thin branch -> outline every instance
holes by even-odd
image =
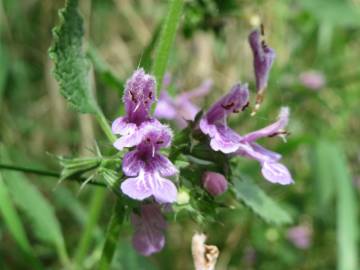
[[[52,171],[48,171],[39,169],[29,168],[12,165],[2,164],[0,164],[0,169],[6,170],[19,171],[21,172],[34,174],[44,176],[48,176],[54,178],[60,178],[60,173]],[[77,182],[80,184],[84,182],[88,178],[80,177],[75,177],[71,178],[67,178],[64,180],[74,181],[72,182]],[[99,182],[95,181],[91,181],[87,184],[98,186],[106,187],[106,184],[104,183]]]

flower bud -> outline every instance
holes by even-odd
[[[202,183],[205,190],[213,196],[217,196],[222,194],[226,191],[228,187],[228,183],[224,176],[221,174],[214,172],[213,172],[208,171],[203,174],[202,179]]]

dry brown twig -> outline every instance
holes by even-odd
[[[197,270],[214,270],[219,254],[219,250],[216,246],[212,245],[206,245],[205,243],[206,239],[206,235],[201,233],[195,233],[192,238],[192,252],[195,268]]]

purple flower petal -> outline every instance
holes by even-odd
[[[273,62],[275,58],[275,52],[272,48],[268,47],[264,41],[261,41],[261,36],[259,30],[255,30],[249,34],[249,42],[253,55],[253,63],[256,81],[257,93],[261,95],[264,91],[266,89],[269,75]]]
[[[113,145],[114,147],[120,151],[127,147],[132,147],[140,143],[142,139],[142,133],[138,131],[137,127],[136,129],[137,130],[132,133],[125,135],[124,135],[116,140]]]
[[[127,81],[124,93],[123,102],[124,100],[126,114],[125,117],[120,117],[115,120],[112,125],[112,133],[123,135],[114,143],[114,147],[121,151],[126,147],[132,147],[140,143],[142,139],[142,133],[141,129],[148,123],[153,123],[157,121],[149,116],[151,105],[155,99],[155,79],[151,76],[145,73],[143,69],[138,69],[133,74],[131,78]]]
[[[261,171],[264,177],[269,181],[273,183],[278,183],[282,185],[286,185],[291,184],[294,182],[289,171],[288,170],[283,164],[275,162],[263,162]]]
[[[133,245],[137,252],[144,256],[149,256],[162,250],[165,244],[165,238],[164,233],[158,230],[154,230],[154,229],[151,230],[143,228],[145,229],[139,229],[135,235],[133,237],[132,241]]]
[[[190,100],[196,98],[206,95],[210,91],[212,84],[212,80],[205,80],[199,87],[189,91],[183,93],[173,98],[169,95],[165,86],[162,91],[159,98],[154,114],[155,117],[160,119],[175,120],[177,124],[181,129],[187,126],[187,121],[194,120],[195,116],[201,109]]]
[[[155,174],[154,177],[155,181],[154,182],[153,191],[153,195],[155,199],[158,203],[172,203],[176,201],[177,197],[177,189],[175,185],[169,180],[161,177],[159,174]]]
[[[152,195],[152,191],[147,180],[148,180],[148,176],[146,179],[144,171],[140,171],[139,175],[137,177],[133,178],[129,178],[123,182],[122,181],[121,188],[122,192],[131,198],[137,200],[143,200],[151,196]]]
[[[281,135],[288,122],[289,118],[289,109],[288,107],[284,107],[282,108],[281,108],[279,116],[277,121],[274,123],[268,126],[256,131],[250,133],[244,136],[242,140],[247,142],[251,142],[256,140],[259,138],[273,136],[277,135]]]
[[[239,143],[241,139],[240,135],[239,135],[234,131],[230,128],[227,127],[222,124],[209,124],[207,120],[203,118],[200,122],[199,126],[203,133],[209,135],[210,139],[210,144],[211,148],[215,151],[220,151],[224,153],[231,153],[236,151],[239,147]]]
[[[186,121],[183,120],[193,121],[196,115],[200,110],[198,106],[194,105],[191,101],[187,99],[182,97],[178,97],[175,102],[176,102],[177,108],[177,113],[179,114],[176,118],[177,122],[179,122],[179,120],[185,123],[185,127],[186,125]]]
[[[206,95],[210,92],[211,88],[213,85],[213,81],[209,79],[208,79],[204,81],[203,81],[201,85],[198,87],[189,91],[183,93],[178,97],[183,98],[184,98],[188,100],[202,97]]]
[[[123,159],[122,166],[123,171],[126,176],[137,176],[139,173],[141,169],[145,167],[145,162],[139,157],[139,153],[136,149],[125,154]]]
[[[135,132],[137,128],[137,125],[133,123],[129,123],[125,117],[118,117],[112,124],[112,133],[115,134],[126,135],[131,134]]]
[[[160,148],[169,146],[172,138],[171,130],[166,126],[164,126],[157,122],[149,124],[141,128],[142,136],[142,141],[137,146],[135,150],[128,153],[124,156],[123,165],[123,170],[126,176],[134,176],[136,177],[125,180],[121,185],[121,191],[133,199],[142,200],[148,197],[153,196],[160,203],[171,203],[176,201],[177,191],[176,186],[169,180],[162,177],[163,176],[170,176],[175,174],[178,172],[175,166],[168,159],[157,152]]]
[[[132,240],[134,248],[142,255],[147,256],[160,251],[164,247],[165,241],[164,231],[166,228],[166,223],[164,218],[161,213],[159,206],[152,204],[147,205],[142,205],[140,212],[140,216],[133,213],[131,217],[131,222],[135,228],[135,232]]]
[[[250,143],[251,146],[254,151],[257,151],[255,152],[264,156],[266,156],[270,159],[275,161],[279,161],[282,157],[281,155],[275,152],[269,150],[256,143]]]
[[[164,119],[171,120],[176,118],[177,114],[176,108],[174,103],[171,98],[167,93],[163,91],[161,93],[155,109],[154,116],[159,119]]]
[[[155,100],[155,95],[156,85],[154,77],[145,73],[143,69],[137,69],[133,74],[131,78],[127,81],[124,93],[123,102],[124,100],[126,115],[129,122],[139,125],[148,119],[150,110],[152,104]]]
[[[151,147],[157,150],[161,148],[165,148],[170,146],[171,142],[173,136],[172,131],[168,126],[162,124],[156,120],[157,121],[145,123],[141,128],[142,137],[142,141],[138,146],[139,150],[145,151],[147,148]]]
[[[236,154],[245,157],[253,159],[259,161],[260,163],[267,162],[277,162],[279,159],[279,155],[260,146],[256,144],[252,143],[240,143],[236,152]]]
[[[151,162],[154,169],[155,169],[163,176],[171,176],[177,174],[178,172],[177,168],[174,166],[168,158],[162,155],[158,154],[156,154],[152,160]]]
[[[249,97],[249,93],[247,84],[235,84],[232,88],[228,94],[224,96],[211,107],[206,114],[205,117],[208,120],[209,124],[212,124],[219,121],[223,123],[226,121],[226,117],[230,115],[231,113],[235,113],[245,108],[248,104]]]
[[[126,180],[121,184],[121,188],[122,192],[128,196],[133,199],[139,200],[143,200],[153,195],[156,201],[160,203],[172,203],[176,201],[177,194],[177,190],[175,185],[171,181],[160,176],[160,174],[156,172],[150,172],[141,170],[138,176],[134,178],[130,178]]]
[[[257,144],[251,143],[240,143],[238,151],[237,149],[236,154],[242,156],[257,160],[261,165],[262,168],[261,171],[264,177],[270,182],[274,183],[278,183],[284,185],[290,184],[294,182],[288,169],[282,164],[277,161],[282,157],[278,154],[264,148]]]
[[[241,139],[241,136],[231,129],[227,127],[226,118],[229,114],[233,113],[238,112],[239,109],[243,109],[247,106],[248,102],[249,94],[248,89],[246,84],[244,85],[237,84],[232,88],[228,94],[223,97],[212,106],[206,114],[200,121],[199,126],[202,132],[210,137],[210,145],[212,149],[216,151],[220,151],[224,153],[230,153],[234,152],[238,149],[238,145]]]

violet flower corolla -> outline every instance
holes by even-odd
[[[167,226],[166,222],[161,212],[160,206],[156,204],[146,204],[141,206],[139,215],[132,212],[131,218],[131,222],[135,229],[135,232],[133,236],[132,241],[133,245],[137,252],[144,256],[149,256],[154,253],[158,252],[164,247],[165,243],[165,230]]]
[[[262,101],[265,90],[267,86],[268,82],[269,75],[271,68],[276,56],[275,52],[272,48],[268,47],[264,40],[262,40],[260,30],[255,30],[250,33],[248,40],[253,54],[253,64],[256,82],[256,89],[257,95],[256,100],[255,111],[258,109]]]
[[[202,132],[210,136],[210,146],[215,151],[220,151],[226,154],[235,152],[239,147],[241,136],[227,126],[227,118],[230,114],[240,112],[238,111],[243,110],[249,105],[249,93],[247,84],[235,84],[228,94],[223,97],[212,106],[200,121],[199,126]]]
[[[303,224],[296,226],[289,229],[287,233],[287,237],[297,248],[302,249],[308,249],[311,244],[311,238],[312,234],[311,230],[309,226],[304,224]]]
[[[149,123],[142,127],[142,141],[137,145],[135,149],[125,154],[123,160],[122,166],[124,174],[130,178],[126,179],[121,185],[121,189],[123,193],[132,198],[138,200],[143,200],[151,196],[153,196],[158,203],[172,203],[176,201],[177,193],[176,187],[172,181],[165,178],[164,177],[175,175],[178,171],[176,167],[172,164],[170,160],[159,152],[159,149],[169,147],[172,139],[172,133],[170,128],[159,123]]]
[[[112,125],[112,132],[121,136],[114,142],[114,147],[121,151],[126,147],[132,147],[138,144],[142,141],[143,131],[142,133],[143,127],[150,123],[158,124],[159,122],[154,118],[150,117],[150,109],[152,104],[155,100],[156,83],[154,77],[145,73],[143,69],[138,69],[133,74],[130,79],[126,82],[126,86],[124,92],[123,100],[125,107],[125,116],[117,118]]]
[[[209,93],[213,84],[212,80],[208,79],[204,81],[200,86],[196,88],[186,92],[184,92],[174,97],[170,96],[167,89],[170,85],[171,79],[169,74],[166,74],[163,83],[163,88],[161,92],[155,109],[154,116],[159,119],[174,120],[177,124],[179,128],[183,128],[187,126],[188,122],[194,120],[195,116],[201,109],[191,101],[197,98],[203,97]]]
[[[246,108],[248,104],[249,94],[248,88],[246,84],[236,84],[227,95],[223,97],[212,106],[200,121],[199,126],[202,132],[210,137],[210,146],[215,151],[220,151],[226,154],[230,154],[237,155],[257,160],[262,167],[261,171],[264,177],[270,182],[285,185],[294,182],[287,168],[279,162],[281,155],[266,149],[256,143],[257,139],[265,137],[284,136],[286,133],[284,129],[288,122],[289,114],[289,109],[285,107],[281,109],[279,119],[274,123],[257,131],[252,132],[244,136],[239,135],[239,134],[227,126],[227,117],[232,113],[236,113]]]
[[[269,150],[256,143],[257,139],[265,137],[273,137],[277,136],[284,137],[287,133],[284,129],[288,123],[289,115],[289,109],[286,107],[281,108],[279,116],[277,121],[263,128],[245,135],[241,140],[239,144],[239,148],[236,152],[237,155],[249,158],[256,160],[260,163],[262,175],[270,182],[279,184],[284,185],[290,184],[294,182],[290,173],[286,166],[279,162],[282,156],[275,152]]]

